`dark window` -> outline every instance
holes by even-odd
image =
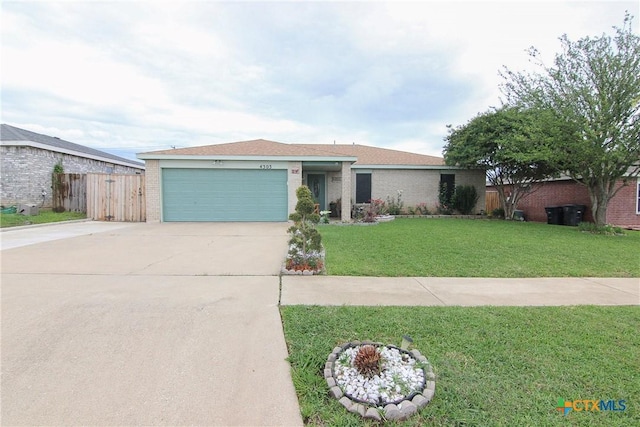
[[[448,203],[450,203],[455,189],[455,174],[440,174],[440,186],[446,185],[445,196]]]
[[[371,173],[363,174],[356,174],[356,203],[369,203],[371,199]]]

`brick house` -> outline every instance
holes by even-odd
[[[286,221],[289,214],[295,210],[297,188],[305,183],[311,189],[320,211],[340,206],[340,219],[350,221],[352,204],[367,203],[372,199],[396,198],[400,190],[405,208],[424,203],[432,212],[437,207],[439,183],[443,181],[457,185],[475,185],[480,196],[478,211],[484,206],[485,170],[469,170],[445,165],[443,158],[361,145],[311,144],[288,144],[260,139],[231,143],[151,152],[138,154],[138,158],[145,160],[146,172],[147,221]]]
[[[570,179],[559,179],[536,185],[533,191],[522,198],[518,205],[518,209],[523,211],[526,219],[530,221],[547,222],[545,207],[560,206],[571,204],[585,205],[587,207],[583,220],[593,222],[591,203],[587,188]],[[621,227],[633,229],[640,229],[640,178],[634,178],[627,185],[622,187],[608,204],[607,215],[607,222]],[[495,191],[490,185],[486,191]],[[624,185],[621,180],[618,185]]]
[[[51,178],[54,166],[59,163],[63,166],[65,173],[82,173],[144,174],[144,163],[129,160],[104,152],[57,138],[33,132],[4,124],[0,124],[0,203],[5,206],[20,204],[34,204],[51,207],[52,187]]]

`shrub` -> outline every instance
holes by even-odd
[[[369,205],[364,209],[362,221],[369,223],[376,222],[376,216],[383,215],[387,212],[385,204],[382,200],[378,199],[371,199]]]
[[[586,232],[594,234],[609,235],[621,236],[625,235],[625,234],[622,228],[608,224],[603,226],[598,226],[597,224],[588,222],[580,222],[578,225],[578,230],[582,232]]]
[[[441,182],[439,188],[439,193],[438,197],[439,201],[437,208],[438,213],[448,215],[452,214],[452,208],[451,203],[453,195],[449,191],[447,182]]]
[[[503,208],[495,208],[491,213],[491,217],[495,218],[504,219],[505,217],[505,212]]]
[[[320,218],[318,214],[314,213],[315,209],[314,203],[311,192],[307,186],[301,186],[296,191],[297,198],[296,211],[288,217],[295,223],[288,230],[290,235],[287,268],[292,269],[309,269],[314,270],[322,268],[322,253],[321,236],[315,226],[319,222]]]
[[[431,213],[429,209],[427,208],[426,203],[421,203],[417,205],[415,209],[417,214],[422,215],[430,215]]]
[[[402,190],[397,190],[397,199],[392,198],[389,196],[387,196],[387,211],[389,215],[399,215],[402,213],[403,205],[402,198],[401,200],[402,194]]]
[[[451,199],[451,204],[453,209],[464,215],[468,215],[472,213],[478,201],[479,196],[475,187],[471,185],[460,185],[455,187],[454,193]]]

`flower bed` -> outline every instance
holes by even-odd
[[[324,374],[331,393],[348,410],[364,417],[379,420],[403,420],[414,414],[431,400],[435,391],[435,376],[426,358],[417,350],[407,351],[391,345],[369,342],[351,342],[335,348],[328,358]],[[379,363],[374,357],[373,365],[378,364],[378,370],[363,375],[361,367],[362,362],[358,363],[358,355],[364,347],[374,347]]]

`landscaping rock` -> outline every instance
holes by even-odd
[[[371,419],[378,421],[382,421],[382,418],[378,410],[370,407],[370,409],[369,407],[364,415],[364,418]]]
[[[343,396],[343,392],[342,391],[338,386],[335,386],[330,388],[330,392],[333,397],[337,399],[341,398]]]
[[[417,406],[413,403],[411,401],[405,400],[398,405],[401,413],[402,419],[406,419],[417,412]]]
[[[353,403],[348,397],[344,396],[339,399],[339,403],[343,405],[348,411],[351,411],[351,409],[354,405]]]
[[[385,418],[389,420],[401,420],[402,415],[400,411],[396,405],[394,404],[389,404],[384,407],[385,413]]]

